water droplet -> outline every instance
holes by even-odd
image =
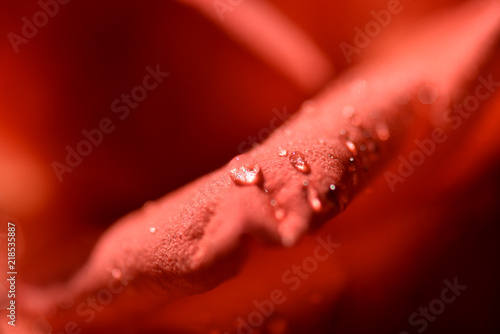
[[[111,276],[116,279],[121,279],[122,275],[122,271],[118,268],[115,268],[111,269]]]
[[[231,163],[234,167],[231,168],[229,172],[232,180],[235,184],[240,185],[254,185],[260,183],[262,180],[262,175],[260,167],[256,164],[252,163],[244,163],[240,157],[236,157]]]
[[[364,151],[362,152],[366,151],[367,148],[366,145],[362,144],[359,146],[360,151]]]
[[[354,157],[350,157],[349,160],[350,162],[354,162],[355,161]]]
[[[278,147],[278,156],[285,157],[283,156],[287,156],[288,153],[287,150],[281,147]]]
[[[357,155],[357,151],[356,147],[354,143],[350,141],[346,141],[345,144],[346,146],[352,154]]]
[[[314,212],[320,212],[322,209],[322,204],[318,196],[318,194],[316,190],[312,189],[310,189],[308,193],[308,200]]]
[[[274,212],[275,217],[278,221],[282,221],[285,217],[286,215],[286,211],[282,208],[277,208]]]
[[[303,187],[307,187],[309,185],[309,181],[307,180],[305,180],[302,182],[303,186]]]
[[[389,139],[390,138],[390,134],[387,125],[384,123],[379,123],[376,128],[377,136],[378,136],[380,140],[385,141]]]
[[[345,136],[347,133],[346,129],[341,129],[339,132],[339,133],[341,136]]]
[[[418,97],[419,101],[423,104],[430,104],[434,103],[437,98],[439,94],[437,88],[433,86],[429,85],[424,85],[419,89],[418,93]]]
[[[156,228],[154,227],[150,227],[149,230],[150,233],[155,233],[156,232]]]
[[[297,151],[294,151],[290,153],[290,162],[294,168],[295,167],[298,170],[302,172],[307,174],[310,172],[310,168],[308,164],[305,159],[305,157],[301,152]]]
[[[270,202],[271,206],[275,207],[277,205],[277,201],[274,199],[273,198]]]

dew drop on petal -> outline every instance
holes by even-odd
[[[262,175],[260,167],[256,164],[245,164],[238,158],[235,159],[236,166],[230,169],[229,173],[232,180],[235,184],[240,185],[254,185],[260,183],[262,180]]]
[[[357,155],[357,151],[356,147],[354,143],[350,141],[346,141],[345,144],[346,146],[352,154]]]
[[[380,140],[385,141],[389,139],[390,138],[390,134],[387,125],[383,123],[379,123],[376,128],[377,136],[378,136]]]
[[[149,230],[150,233],[155,233],[156,232],[156,228],[154,227],[150,227]]]
[[[306,161],[305,157],[301,152],[297,151],[294,151],[290,153],[290,162],[294,168],[306,174],[310,172],[310,168],[307,162]]]
[[[286,215],[286,211],[282,208],[278,208],[274,211],[274,215],[275,217],[278,221],[282,221],[284,219]]]
[[[271,206],[275,207],[277,205],[277,201],[274,199],[273,198],[270,202]]]
[[[288,153],[287,150],[281,147],[278,147],[278,156],[283,157],[287,156]]]
[[[307,180],[305,180],[302,182],[303,186],[303,187],[307,187],[309,185],[309,181]]]
[[[322,204],[318,196],[318,194],[316,190],[312,189],[310,189],[308,193],[308,201],[312,208],[314,212],[320,212],[322,209]]]
[[[111,269],[111,276],[116,279],[121,279],[122,275],[122,271],[118,268],[115,268]]]
[[[367,149],[366,145],[362,144],[359,146],[360,151],[364,152],[364,151],[368,150]]]
[[[346,129],[341,129],[339,132],[339,133],[341,136],[345,136],[347,133]]]

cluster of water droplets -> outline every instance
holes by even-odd
[[[355,117],[356,113],[352,106],[346,106],[343,110],[343,116],[349,120],[350,126],[339,131],[340,138],[351,153],[353,158],[359,162],[365,171],[369,170],[372,164],[380,159],[380,148],[376,141],[384,142],[390,138],[390,133],[387,124],[379,120],[375,125],[374,131],[364,128],[360,117]],[[371,118],[376,119],[380,118],[380,111],[374,111]],[[355,166],[350,166],[350,171],[354,172],[356,168]],[[354,144],[354,140],[358,142],[358,145]],[[357,183],[355,180],[353,183]]]
[[[300,171],[301,172],[306,174],[310,173],[311,170],[309,164],[307,163],[305,155],[299,151],[292,151],[290,154],[289,160],[293,167]]]
[[[355,108],[349,104],[342,108],[342,114],[348,121],[347,126],[339,131],[339,140],[344,144],[351,156],[348,159],[346,171],[348,181],[344,180],[329,184],[327,189],[317,189],[310,186],[308,180],[303,180],[303,187],[307,196],[307,200],[312,210],[318,213],[324,211],[325,207],[337,207],[339,211],[343,211],[349,201],[349,185],[358,186],[361,169],[367,171],[380,157],[380,151],[377,141],[382,142],[386,141],[391,137],[388,126],[379,120],[372,129],[367,129],[362,126],[363,120],[356,112]],[[229,173],[233,182],[238,185],[256,185],[262,183],[263,179],[262,171],[259,165],[242,156],[234,158],[230,165]],[[277,156],[281,158],[287,158],[290,164],[298,171],[306,175],[312,171],[305,153],[297,150],[289,150],[279,145],[276,152]],[[287,213],[275,198],[270,198],[269,203],[273,209],[275,218],[279,221],[283,220]],[[309,101],[302,106],[306,112],[312,112],[315,108],[314,104]],[[324,139],[318,139],[319,144],[325,145]],[[333,154],[327,154],[330,159],[337,159]],[[374,112],[372,118],[377,118],[381,116]],[[268,189],[263,191],[269,193]]]

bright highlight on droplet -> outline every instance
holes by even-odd
[[[288,153],[287,150],[281,147],[278,147],[278,156],[285,157],[283,156],[287,156]]]
[[[295,167],[298,170],[306,174],[310,172],[310,168],[307,162],[306,161],[305,157],[301,152],[297,151],[294,151],[290,153],[290,162],[294,168]]]
[[[357,151],[356,147],[354,143],[350,141],[346,141],[345,144],[346,146],[352,154],[357,155]]]
[[[262,179],[260,167],[257,164],[252,166],[242,166],[234,168],[230,170],[230,176],[233,182],[238,185],[251,185],[258,184]]]
[[[113,268],[112,270],[111,268],[111,276],[116,279],[120,279],[122,276],[122,272],[121,270],[117,268]]]
[[[279,208],[274,211],[274,215],[276,219],[276,220],[281,221],[285,218],[286,214],[285,210],[281,208]]]
[[[316,212],[320,212],[322,209],[322,204],[318,196],[317,190],[311,189],[310,190],[308,193],[308,201],[312,209]]]

